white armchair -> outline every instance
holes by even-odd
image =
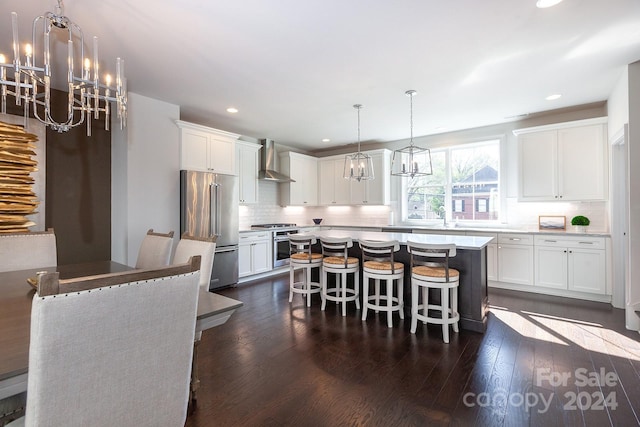
[[[52,267],[57,265],[57,258],[56,237],[52,228],[43,232],[14,233],[4,234],[0,234],[0,272],[9,271],[30,269],[40,267]]]
[[[168,233],[158,233],[153,231],[153,229],[149,229],[142,242],[139,250],[135,267],[138,269],[142,269],[157,268],[169,265],[170,262],[172,249],[174,232],[172,230]]]
[[[191,263],[154,270],[145,270],[59,281],[57,272],[39,276],[38,292],[34,297],[32,310],[26,416],[8,425],[45,426],[183,426],[186,419],[195,323],[197,310],[199,257],[194,257]]]
[[[216,237],[206,238],[200,238],[192,236],[185,232],[177,244],[172,264],[186,263],[190,257],[198,255],[201,256],[200,281],[200,285],[204,290],[208,291],[211,278],[212,266],[214,261],[214,257],[216,244]]]

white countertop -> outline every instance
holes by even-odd
[[[494,239],[490,237],[485,237],[458,235],[454,234],[449,235],[437,234],[423,234],[401,233],[369,231],[343,230],[321,230],[310,233],[301,233],[302,235],[309,234],[320,238],[327,237],[332,238],[351,237],[354,241],[365,240],[375,240],[379,241],[392,240],[396,240],[401,244],[406,245],[407,241],[411,241],[421,243],[444,244],[454,243],[459,249],[480,250]]]

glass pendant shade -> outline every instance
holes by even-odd
[[[356,153],[347,155],[345,157],[343,176],[346,179],[358,181],[367,180],[373,180],[374,176],[373,161],[370,155],[360,152],[360,110],[362,107],[361,103],[352,106],[358,110],[358,150]]]
[[[417,92],[414,90],[410,90],[404,93],[411,98],[410,107],[411,115],[410,122],[411,132],[410,145],[394,151],[392,160],[391,171],[392,176],[408,177],[412,178],[421,176],[432,175],[433,171],[430,150],[426,148],[417,147],[413,143],[413,116],[412,99]]]

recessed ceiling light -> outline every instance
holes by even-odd
[[[554,6],[560,3],[563,0],[537,0],[536,5],[539,8],[546,8]]]
[[[325,138],[321,140],[323,141],[322,142],[326,143],[331,141],[329,140],[331,139]]]
[[[559,94],[554,94],[547,96],[545,99],[550,101],[553,100],[559,99],[562,96]]]
[[[227,112],[232,113],[237,113],[238,111],[238,109],[233,107],[230,107],[226,109]]]

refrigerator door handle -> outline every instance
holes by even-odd
[[[222,209],[221,208],[221,202],[222,204],[221,195],[221,184],[214,184],[215,188],[216,200],[216,221],[215,236],[221,236],[221,220],[222,222],[221,213]]]
[[[210,236],[214,235],[218,237],[220,236],[220,224],[221,218],[220,205],[221,201],[220,194],[220,184],[212,183],[209,187],[209,201],[210,199],[209,214],[210,218],[209,225],[209,234]]]

